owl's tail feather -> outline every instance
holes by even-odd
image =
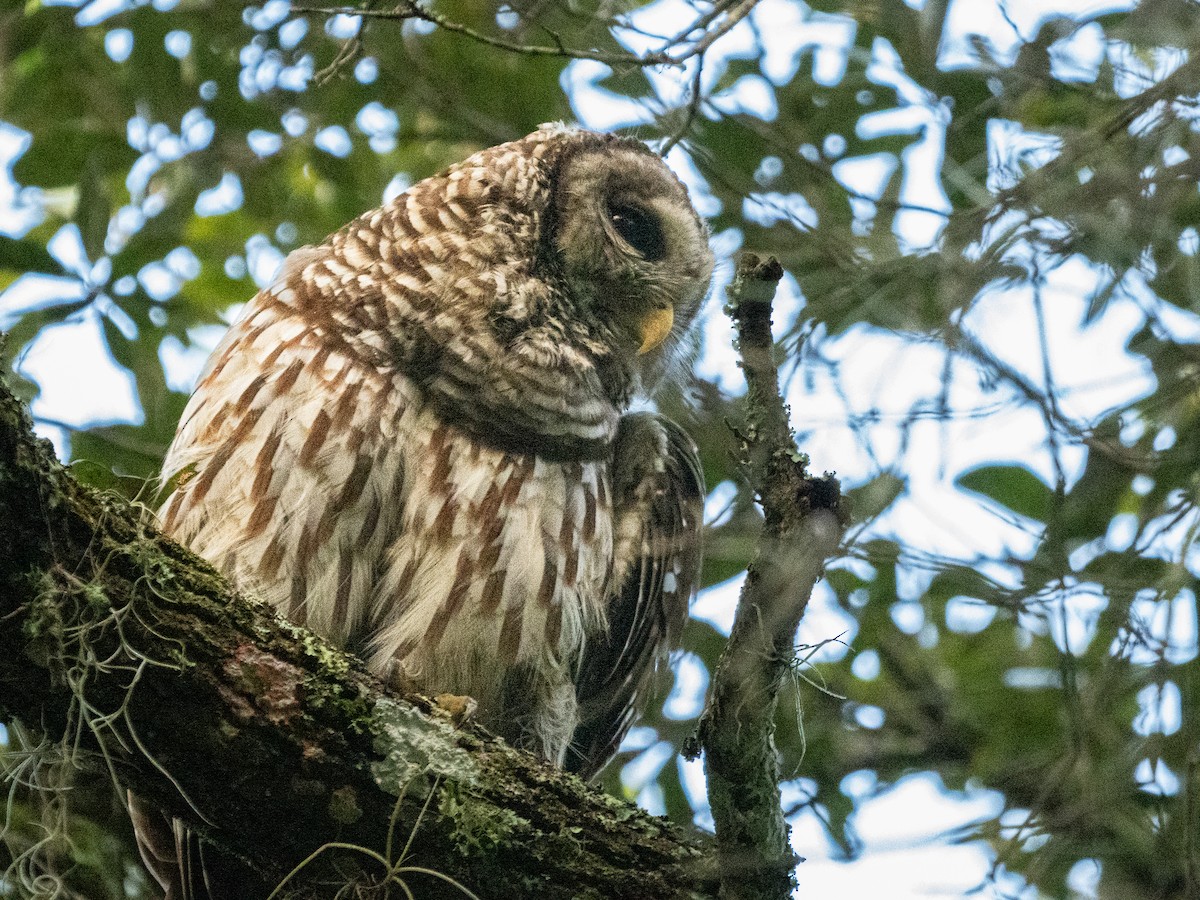
[[[205,842],[178,819],[155,807],[130,791],[127,795],[130,815],[139,851],[146,868],[163,892],[163,900],[232,900],[245,897],[246,883],[258,883],[257,879],[244,864]]]

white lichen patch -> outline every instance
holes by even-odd
[[[479,777],[478,766],[469,753],[456,745],[454,730],[449,724],[426,717],[412,707],[388,698],[381,698],[374,706],[373,723],[375,735],[374,748],[381,758],[372,765],[372,774],[377,784],[384,790],[395,795],[402,793],[414,778],[423,777],[430,781],[441,780],[467,787],[475,784]]]

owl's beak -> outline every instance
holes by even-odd
[[[642,341],[637,353],[642,355],[660,346],[669,334],[673,324],[673,307],[668,305],[663,307],[654,309],[641,321],[641,333]]]

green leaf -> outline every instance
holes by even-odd
[[[33,241],[10,238],[0,235],[0,270],[9,270],[20,273],[28,272],[57,273],[61,268],[42,244]]]
[[[1043,522],[1048,520],[1054,493],[1030,469],[1020,465],[1003,465],[999,466],[982,466],[966,472],[956,480],[956,484],[961,488],[984,496],[1003,507],[1023,516]]]
[[[111,212],[111,202],[102,179],[100,164],[95,156],[90,156],[81,176],[79,188],[79,198],[75,216],[89,261],[94,262],[105,254],[104,245],[108,229]]]
[[[846,496],[850,503],[851,515],[856,522],[867,521],[883,513],[900,495],[904,491],[906,484],[903,478],[886,471],[863,485],[846,491]]]

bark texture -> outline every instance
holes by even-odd
[[[431,701],[391,695],[353,659],[252,601],[236,596],[206,563],[156,532],[149,514],[122,499],[83,487],[56,461],[48,444],[33,437],[22,405],[0,383],[0,717],[15,717],[77,742],[79,766],[111,770],[118,782],[175,814],[252,866],[267,885],[274,885],[328,842],[357,845],[379,855],[329,847],[290,881],[280,896],[329,897],[349,878],[380,882],[399,859],[405,880],[422,898],[464,895],[423,868],[451,876],[482,898],[698,898],[716,895],[711,855],[697,840],[512,748],[467,723],[463,728]]]

